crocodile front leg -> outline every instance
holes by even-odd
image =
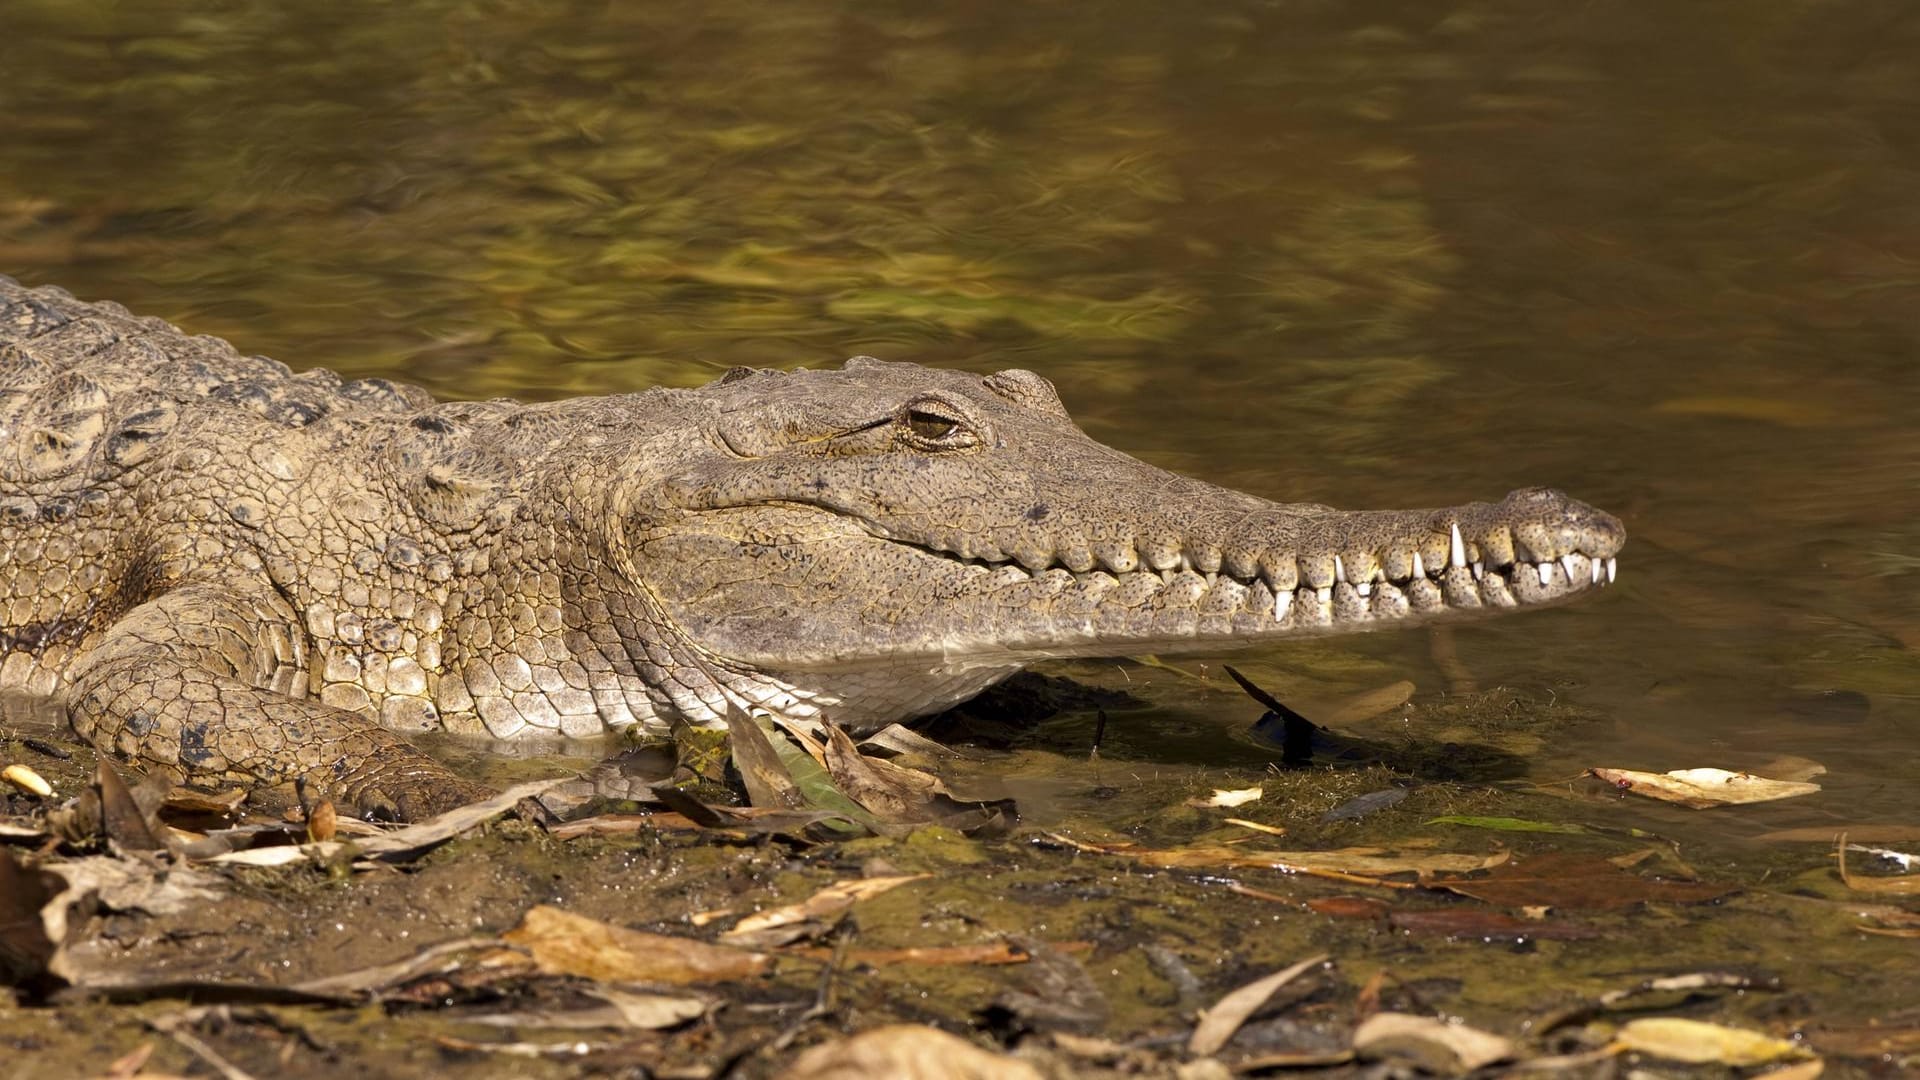
[[[304,780],[309,791],[367,816],[414,820],[491,795],[491,790],[462,779],[365,716],[297,696],[306,685],[303,632],[287,600],[261,584],[199,582],[182,585],[129,611],[73,666],[64,696],[77,732],[101,750],[157,766],[187,780],[272,785]]]

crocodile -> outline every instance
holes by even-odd
[[[947,708],[1042,658],[1220,650],[1299,636],[1422,624],[1562,601],[1613,581],[1625,532],[1617,518],[1544,487],[1442,509],[1356,512],[1272,501],[1159,470],[1083,434],[1046,378],[1018,368],[986,375],[857,357],[834,370],[732,370],[708,385],[544,402],[439,400],[413,385],[290,367],[126,309],[0,278],[0,690],[59,700],[78,733],[103,751],[194,783],[301,784],[357,813],[412,820],[487,793],[407,741],[433,729],[503,740],[722,725],[732,709],[831,720],[858,731]]]

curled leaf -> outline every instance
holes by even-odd
[[[1775,780],[1752,774],[1713,768],[1682,769],[1660,774],[1609,768],[1593,768],[1591,774],[1626,791],[1695,808],[1776,800],[1814,793],[1822,790],[1819,784],[1802,781]]]
[[[1758,1033],[1694,1020],[1668,1017],[1651,1017],[1631,1021],[1618,1030],[1614,1042],[1617,1047],[1669,1060],[1697,1064],[1719,1064],[1731,1066],[1751,1066],[1807,1057],[1809,1052],[1799,1044]]]

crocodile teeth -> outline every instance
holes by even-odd
[[[1285,620],[1290,610],[1295,595],[1291,590],[1275,592],[1274,601],[1274,618],[1277,623]]]
[[[1543,562],[1536,565],[1540,582],[1543,587],[1552,585],[1552,564],[1548,562]]]
[[[1347,582],[1347,577],[1346,572],[1342,558],[1339,554],[1334,554],[1335,582]]]
[[[1329,603],[1332,595],[1332,591],[1331,587],[1322,587],[1315,590],[1316,599],[1319,603],[1324,604]]]
[[[1603,568],[1600,560],[1596,559],[1589,560],[1590,572],[1590,584],[1597,585],[1601,583],[1603,572]]]
[[[1575,568],[1576,564],[1573,555],[1569,554],[1562,556],[1560,560],[1561,564],[1565,570],[1570,584],[1575,580]]]
[[[1453,568],[1464,568],[1467,564],[1465,549],[1463,538],[1457,523],[1453,523],[1451,527],[1450,542],[1450,561]]]
[[[1615,557],[1609,557],[1606,561],[1606,575],[1607,581],[1610,585],[1615,581],[1616,575],[1617,561]]]
[[[1416,550],[1412,556],[1412,565],[1411,578],[1416,581],[1426,576],[1424,564],[1420,553]]]
[[[1471,566],[1472,575],[1475,580],[1481,579],[1484,574],[1484,563],[1480,561],[1474,561]]]
[[[1355,590],[1360,597],[1369,597],[1373,591],[1373,586],[1371,582],[1362,582],[1354,585]]]

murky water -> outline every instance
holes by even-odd
[[[1631,530],[1621,585],[1593,603],[1456,630],[1340,640],[1249,655],[1244,665],[1284,694],[1327,700],[1410,677],[1420,699],[1501,685],[1584,716],[1524,748],[1525,771],[1546,780],[1592,765],[1751,767],[1784,753],[1826,764],[1825,794],[1734,818],[1662,819],[1667,832],[1912,819],[1920,695],[1920,13],[1901,3],[1734,4],[1306,3],[1023,5],[456,2],[113,5],[105,0],[10,0],[0,73],[0,272],[122,302],[294,363],[409,377],[448,395],[545,397],[705,380],[730,365],[824,365],[856,352],[982,369],[1019,364],[1051,376],[1091,434],[1156,462],[1269,496],[1355,506],[1435,506],[1547,483],[1622,514]],[[1132,758],[1228,761],[1251,751],[1232,733],[1257,711],[1230,690],[1200,692],[1164,682],[1120,744]]]

